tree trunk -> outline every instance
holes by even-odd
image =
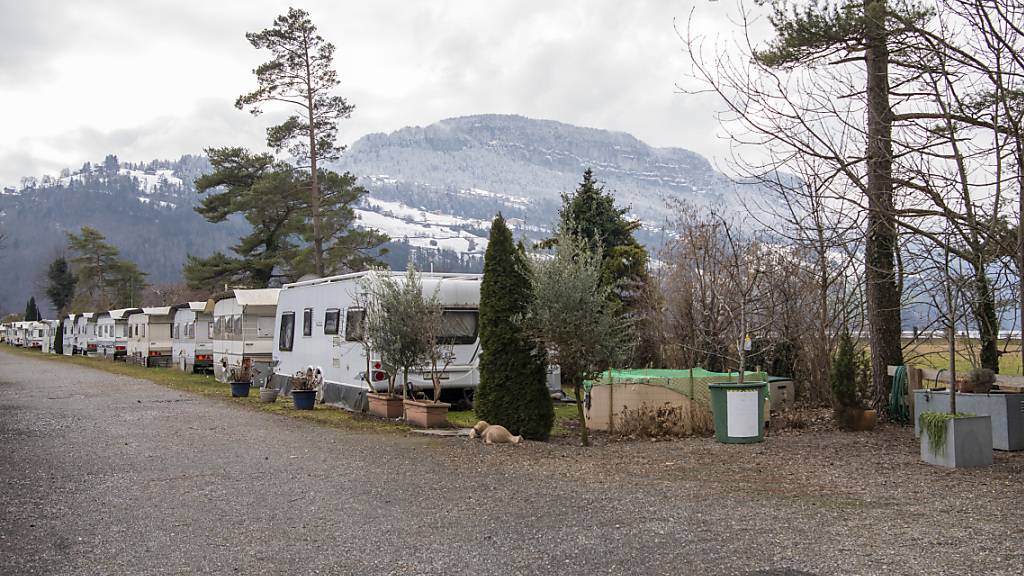
[[[313,226],[314,264],[316,276],[322,277],[326,274],[322,258],[323,240],[321,232],[320,193],[318,183],[317,153],[315,139],[315,130],[313,126],[313,120],[312,97],[310,96],[309,120],[310,126],[309,132],[311,165],[311,213]]]
[[[579,421],[580,431],[580,438],[582,446],[586,447],[589,446],[589,440],[588,431],[585,419],[582,394],[582,384],[577,376],[574,381],[573,386],[575,397]]]
[[[892,111],[890,106],[888,74],[889,58],[886,17],[886,0],[864,0],[867,119],[867,192],[868,208],[865,264],[867,301],[873,380],[876,393],[874,406],[882,415],[887,412],[889,389],[887,366],[903,364],[900,338],[901,326],[900,304],[901,296],[896,280],[894,263],[897,240],[894,212],[892,175]]]
[[[318,184],[318,152],[316,143],[315,113],[313,92],[314,88],[313,76],[310,66],[309,48],[307,43],[306,52],[306,58],[307,116],[309,136],[310,165],[311,171],[311,212],[313,227],[314,262],[315,274],[320,277],[326,275],[322,259],[323,239],[321,231],[321,218],[320,203],[321,197]]]
[[[974,267],[975,277],[974,281],[975,295],[973,306],[973,313],[978,326],[981,350],[980,355],[980,367],[992,370],[998,374],[999,370],[998,323],[993,291],[983,265],[981,264]]]

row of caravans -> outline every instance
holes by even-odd
[[[149,366],[173,366],[186,371],[212,371],[218,381],[228,382],[241,373],[267,374],[281,390],[288,390],[290,377],[299,372],[311,372],[319,383],[320,399],[356,411],[364,410],[368,390],[384,391],[387,387],[388,371],[365,337],[365,303],[374,274],[387,274],[404,283],[404,272],[362,272],[286,284],[280,289],[230,290],[203,302],[191,302],[173,306],[111,310],[103,313],[70,315],[64,319],[63,348],[65,354],[87,354]],[[441,337],[448,345],[447,366],[441,376],[442,393],[447,401],[469,400],[479,381],[479,302],[481,274],[421,274],[424,294],[437,296],[443,308]],[[430,367],[417,367],[409,373],[411,391],[429,393],[433,389]],[[549,372],[548,385],[554,394],[561,389],[557,369]]]
[[[42,320],[38,321],[25,321],[13,322],[5,324],[0,332],[3,341],[13,346],[39,349],[44,352],[51,353],[58,322],[54,320]]]
[[[88,355],[153,367],[176,367],[184,371],[213,372],[219,380],[226,382],[231,368],[261,362],[269,364],[277,289],[260,290],[235,290],[218,296],[206,302],[192,302],[171,306],[117,309],[100,313],[70,314],[64,319],[63,348],[65,355]]]
[[[146,366],[176,367],[184,371],[213,372],[219,380],[226,382],[244,366],[255,367],[262,364],[269,369],[273,339],[273,331],[278,289],[239,290],[222,293],[208,301],[191,302],[172,306],[117,309],[99,313],[68,314],[64,319],[62,332],[56,319],[37,322],[16,322],[5,324],[0,329],[0,339],[11,345],[37,348],[52,354],[54,340],[60,337],[64,355],[82,355],[129,362]]]

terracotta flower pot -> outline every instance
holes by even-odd
[[[428,401],[424,402],[412,400],[405,400],[404,405],[407,422],[414,426],[428,428],[446,427],[448,425],[447,416],[448,410],[450,405],[445,403],[436,403]]]
[[[402,417],[403,411],[403,401],[401,397],[385,394],[367,393],[369,414],[379,417],[389,419],[397,419]]]

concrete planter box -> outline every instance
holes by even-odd
[[[987,394],[957,393],[957,412],[991,416],[992,444],[994,449],[1010,451],[1024,450],[1024,394],[991,393]],[[949,412],[949,391],[916,390],[914,398],[914,415],[915,435],[920,436],[919,416],[923,412]]]
[[[405,400],[404,405],[406,416],[406,421],[411,425],[424,428],[448,427],[447,415],[450,404],[443,403],[425,402],[410,400]]]
[[[368,404],[368,410],[370,414],[379,417],[389,419],[397,419],[402,417],[403,411],[403,399],[399,396],[393,396],[386,394],[372,394],[367,394]]]
[[[930,464],[952,468],[964,468],[988,466],[993,463],[992,448],[992,433],[991,418],[986,416],[951,418],[946,421],[946,436],[944,449],[934,454],[931,449],[927,431],[922,431],[920,439],[920,454],[923,461]]]

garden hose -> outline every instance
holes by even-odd
[[[889,407],[890,418],[894,421],[903,424],[909,424],[910,418],[908,406],[903,401],[903,397],[907,392],[908,383],[907,380],[907,369],[905,365],[897,366],[893,377],[893,381],[891,389]]]

